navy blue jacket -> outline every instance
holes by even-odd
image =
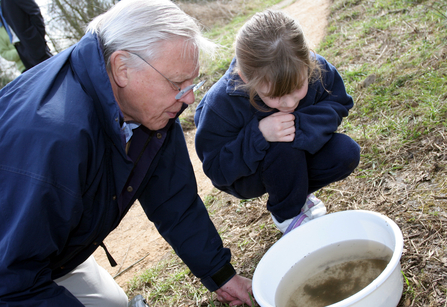
[[[24,73],[0,91],[0,306],[82,306],[66,289],[57,285],[53,280],[65,274],[87,259],[104,239],[118,224],[133,202],[138,199],[149,217],[163,237],[170,243],[176,252],[189,267],[212,291],[217,289],[210,278],[223,267],[228,267],[231,258],[230,251],[222,247],[222,242],[199,196],[183,133],[178,119],[172,119],[164,129],[152,132],[142,126],[135,131],[128,158],[120,127],[120,111],[114,97],[106,70],[100,45],[95,35],[87,34],[79,43]],[[131,152],[139,151],[150,137],[148,145],[135,169]],[[128,188],[136,177],[143,179],[141,185],[132,190]]]
[[[196,110],[195,121],[197,128],[195,143],[197,153],[203,164],[203,170],[217,188],[231,186],[237,179],[251,175],[255,173],[261,160],[263,160],[270,145],[265,139],[259,129],[259,120],[277,111],[276,109],[270,112],[260,111],[249,103],[249,94],[237,87],[242,81],[238,75],[233,72],[236,61],[234,58],[225,75],[206,93]],[[317,59],[323,71],[323,83],[319,80],[309,84],[308,93],[300,102],[297,108],[293,113],[295,117],[295,138],[291,146],[314,154],[328,141],[341,123],[343,117],[347,117],[349,109],[353,107],[352,97],[346,93],[343,81],[336,69],[322,57],[317,54]],[[262,102],[258,99],[259,107],[266,107]]]

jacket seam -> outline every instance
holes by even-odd
[[[19,169],[2,165],[0,165],[0,170],[4,170],[4,171],[24,176],[31,178],[50,185],[65,192],[75,198],[80,197],[81,195],[75,192],[64,186],[53,181],[49,180],[45,177],[37,174]]]

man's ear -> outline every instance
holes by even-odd
[[[110,73],[118,87],[126,87],[128,83],[128,67],[126,64],[125,58],[129,57],[129,54],[125,51],[119,50],[114,52],[113,52],[110,57]]]

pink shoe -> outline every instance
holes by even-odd
[[[288,233],[299,226],[304,224],[315,218],[325,215],[327,211],[325,206],[321,200],[320,200],[312,194],[309,194],[305,204],[301,210],[300,214],[294,218],[292,220],[287,228],[284,233],[284,235]]]

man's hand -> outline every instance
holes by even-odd
[[[277,112],[267,117],[262,119],[259,123],[259,128],[265,139],[269,142],[292,142],[295,137],[295,116],[292,114]]]
[[[245,304],[252,307],[252,302],[250,298],[250,294],[252,297],[252,283],[250,279],[237,275],[235,275],[225,284],[219,289],[215,291],[220,302],[227,303],[231,306],[235,306]],[[253,300],[254,303],[254,297]]]

